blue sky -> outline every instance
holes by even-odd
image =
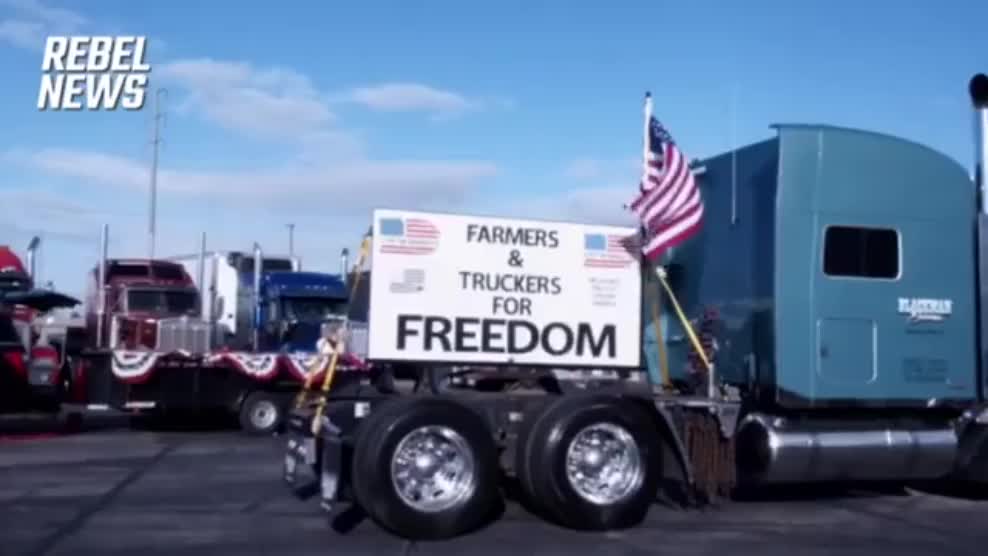
[[[635,189],[641,137],[641,95],[652,89],[656,111],[690,157],[706,157],[732,146],[732,96],[736,98],[735,135],[738,145],[768,137],[775,121],[827,123],[883,131],[923,142],[969,166],[973,151],[966,83],[973,72],[988,71],[988,2],[971,0],[934,3],[885,0],[640,2],[400,1],[167,2],[0,0],[0,63],[5,75],[0,105],[0,241],[22,249],[33,234],[42,233],[41,277],[70,292],[81,293],[84,273],[96,262],[100,224],[110,222],[112,256],[143,256],[147,251],[147,189],[150,154],[150,103],[142,112],[39,112],[36,107],[44,38],[51,34],[147,35],[152,87],[166,87],[164,145],[161,155],[157,253],[191,253],[204,230],[213,249],[246,249],[256,240],[270,252],[287,250],[287,223],[296,223],[296,248],[309,268],[335,269],[339,248],[357,244],[374,206],[452,210],[612,223],[629,221],[620,206]]]

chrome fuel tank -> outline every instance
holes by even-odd
[[[803,483],[833,481],[875,481],[936,479],[950,473],[956,463],[958,440],[954,427],[914,428],[869,426],[835,426],[828,428],[815,424],[811,426],[764,414],[749,414],[740,424],[736,436],[738,479],[748,483]]]

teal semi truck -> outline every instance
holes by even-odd
[[[639,524],[659,496],[688,503],[767,485],[841,481],[988,481],[988,200],[985,171],[988,160],[988,77],[978,74],[969,84],[978,124],[975,180],[961,164],[921,144],[874,132],[821,125],[777,125],[774,137],[705,160],[695,170],[705,203],[703,232],[667,256],[660,271],[688,318],[706,317],[700,338],[713,364],[691,382],[695,358],[689,331],[673,316],[658,335],[651,315],[658,273],[642,268],[640,285],[629,282],[600,294],[615,282],[591,277],[591,290],[563,274],[563,286],[593,293],[584,300],[544,305],[550,320],[564,322],[628,290],[642,293],[615,330],[638,327],[642,364],[627,356],[617,365],[606,349],[586,357],[590,370],[562,354],[557,360],[478,354],[496,334],[454,321],[428,316],[439,311],[414,297],[463,267],[486,265],[493,251],[452,249],[476,224],[431,225],[415,214],[394,225],[375,224],[369,307],[369,360],[379,375],[389,375],[395,360],[414,367],[425,379],[409,392],[378,376],[369,377],[377,387],[338,382],[323,412],[308,405],[290,416],[283,477],[300,496],[314,483],[326,509],[350,502],[384,528],[408,539],[441,538],[462,534],[486,523],[501,503],[504,481],[511,480],[544,518],[575,529],[606,530]],[[557,238],[555,249],[582,256],[560,223],[542,223],[538,234],[501,234],[501,238]],[[516,262],[551,256],[520,240],[512,246]],[[640,379],[645,368],[654,376],[669,374],[673,389]],[[378,264],[392,258],[403,271],[381,275]],[[671,296],[662,295],[662,314],[674,315]],[[450,301],[465,314],[484,305]],[[459,296],[454,286],[443,295]]]

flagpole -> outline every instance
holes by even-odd
[[[644,102],[644,126],[643,133],[642,174],[643,178],[642,183],[645,183],[645,177],[648,172],[648,155],[650,147],[649,134],[649,126],[653,114],[652,109],[652,100],[650,92],[646,91]]]
[[[668,362],[661,325],[661,299],[662,293],[656,280],[656,276],[649,276],[649,283],[653,286],[651,309],[653,323],[656,339],[662,388],[667,389],[671,387],[671,382],[669,374]],[[642,172],[641,183],[643,188],[647,180],[649,168],[650,134],[650,124],[652,117],[652,101],[650,92],[646,92],[644,103],[643,149],[642,158]],[[655,271],[644,257],[644,251],[641,255],[643,268],[650,274]],[[644,226],[640,226],[641,246],[645,246],[647,235]]]

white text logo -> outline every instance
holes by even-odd
[[[910,321],[941,321],[952,314],[952,300],[946,299],[914,298],[898,298],[898,309],[899,313],[908,315]]]
[[[47,38],[42,65],[42,74],[37,104],[39,110],[115,110],[120,106],[128,110],[137,110],[143,107],[151,68],[145,61],[146,37],[124,36],[53,36]]]

